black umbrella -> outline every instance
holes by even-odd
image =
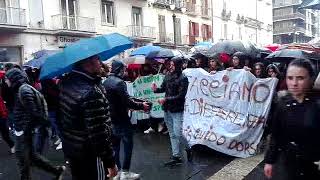
[[[154,51],[149,53],[146,57],[148,59],[163,58],[163,59],[167,58],[171,58],[177,56],[183,56],[182,52],[178,50],[164,49],[159,50],[161,51]]]
[[[310,52],[299,49],[285,49],[277,51],[276,51],[267,56],[266,59],[268,59],[272,61],[291,60],[297,58],[302,59],[319,60],[320,56],[317,54]]]
[[[232,55],[236,52],[242,52],[253,58],[256,58],[259,53],[259,51],[254,44],[250,43],[251,42],[240,41],[228,40],[224,40],[226,41],[219,42],[213,45],[213,47],[209,49],[209,54],[218,53],[225,53],[231,55]]]

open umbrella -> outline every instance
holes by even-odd
[[[225,53],[231,55],[235,53],[236,52],[242,52],[253,58],[256,58],[259,53],[259,49],[258,51],[257,49],[254,44],[253,44],[248,41],[238,41],[230,40],[226,40],[217,43],[212,46],[209,51],[209,54],[220,53]]]
[[[299,49],[284,49],[273,52],[265,58],[273,61],[276,60],[282,61],[285,60],[291,60],[297,58],[302,59],[319,60],[320,60],[319,57],[320,58],[319,54],[314,53],[310,51],[307,51]]]
[[[117,33],[111,33],[111,34],[99,36],[94,38],[87,39],[81,40],[75,43],[68,46],[60,53],[55,54],[47,58],[41,69],[40,79],[52,78],[63,74],[71,71],[75,63],[82,60],[95,55],[98,55],[102,61],[106,60],[123,51],[132,47],[132,41],[127,37]]]
[[[183,56],[183,53],[179,50],[166,49],[162,49],[159,51],[154,51],[150,53],[145,57],[148,59],[160,59],[171,58],[177,56]]]
[[[151,52],[156,51],[160,51],[161,49],[162,48],[158,46],[146,45],[148,46],[143,46],[133,51],[130,55],[131,56],[142,55],[146,56]]]
[[[44,63],[46,59],[50,56],[59,52],[58,50],[42,50],[38,51],[34,53],[33,52],[34,59],[30,60],[23,65],[24,67],[28,67],[40,69],[41,67]]]

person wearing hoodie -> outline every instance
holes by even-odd
[[[111,136],[112,132],[110,122],[109,103],[106,97],[106,93],[101,83],[101,62],[99,56],[93,56],[75,63],[72,72],[62,78],[59,83],[60,90],[59,97],[59,118],[57,118],[57,124],[60,131],[64,155],[69,161],[73,180],[105,180],[106,176],[111,178],[117,175],[117,167],[116,167],[111,144]]]
[[[14,106],[13,110],[14,114],[14,123],[16,139],[16,152],[17,162],[20,172],[20,180],[31,180],[31,165],[35,166],[54,175],[56,180],[60,180],[64,171],[67,168],[64,166],[54,166],[45,158],[35,151],[33,144],[32,132],[33,132],[35,126],[39,123],[44,123],[46,119],[44,118],[46,117],[43,113],[39,113],[40,108],[46,109],[46,107],[40,107],[39,102],[39,97],[35,89],[29,85],[28,79],[26,73],[16,68],[14,68],[6,72],[6,76],[5,81],[7,85],[11,88],[14,95]]]
[[[124,80],[123,80],[126,68],[125,64],[119,60],[112,61],[111,72],[108,77],[103,84],[107,92],[107,98],[110,103],[110,112],[112,125],[113,135],[113,147],[115,154],[116,163],[119,169],[122,169],[122,172],[116,177],[113,179],[139,179],[140,175],[129,171],[130,167],[133,145],[133,129],[128,113],[128,109],[140,110],[149,111],[151,106],[146,102],[135,102],[129,95],[127,91],[127,86]],[[119,156],[120,152],[120,143],[122,142],[124,146],[124,161],[122,165],[121,165]]]
[[[165,166],[170,166],[180,164],[182,163],[180,148],[180,143],[183,143],[186,147],[188,161],[191,161],[192,157],[191,150],[187,144],[185,139],[182,135],[182,129],[183,117],[185,98],[189,84],[188,79],[182,72],[183,58],[179,57],[175,57],[171,59],[170,64],[169,73],[165,77],[159,89],[153,82],[151,89],[156,93],[161,93],[165,92],[165,98],[157,100],[163,106],[164,112],[164,119],[168,129],[171,143],[172,155],[171,160],[166,163],[165,162]]]

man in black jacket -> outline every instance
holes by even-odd
[[[116,176],[117,170],[113,156],[113,152],[111,144],[111,134],[112,134],[110,121],[109,106],[104,89],[101,84],[101,78],[97,76],[100,74],[101,64],[98,56],[94,56],[81,61],[74,65],[74,70],[61,80],[60,85],[59,106],[60,112],[60,116],[57,120],[58,125],[62,138],[62,145],[65,156],[69,159],[73,180],[96,180],[105,179],[105,174],[108,173],[110,178]],[[107,172],[103,169],[106,168]]]
[[[183,115],[185,99],[188,87],[188,79],[182,72],[183,58],[177,57],[171,59],[170,64],[169,73],[166,75],[159,89],[154,83],[152,86],[153,91],[156,93],[161,93],[165,92],[165,99],[158,99],[159,103],[163,105],[164,112],[164,119],[169,131],[170,141],[171,141],[172,157],[170,161],[164,164],[170,166],[179,164],[183,161],[181,159],[180,144],[180,140],[186,147],[187,155],[190,162],[192,158],[191,154],[191,150],[187,144],[186,140],[182,136],[182,131]]]
[[[130,119],[128,115],[128,109],[143,110],[148,111],[150,107],[149,107],[148,103],[144,102],[142,103],[133,101],[130,97],[127,91],[127,86],[123,78],[126,67],[124,63],[118,60],[114,60],[112,64],[111,73],[108,78],[104,82],[104,86],[107,92],[107,99],[109,100],[110,104],[111,119],[113,132],[113,147],[115,152],[116,162],[119,169],[122,169],[120,176],[121,179],[139,179],[140,175],[129,171],[131,160],[133,145],[133,128]],[[122,167],[119,158],[120,148],[120,144],[122,140],[124,147],[124,161]]]
[[[13,109],[14,115],[13,123],[14,123],[16,139],[16,154],[20,171],[20,180],[31,180],[30,166],[33,165],[55,175],[58,180],[62,179],[62,174],[65,169],[65,166],[54,167],[50,162],[35,151],[33,146],[33,142],[32,133],[34,129],[38,122],[46,122],[45,116],[41,113],[39,113],[39,108],[38,98],[30,85],[28,85],[28,80],[26,74],[17,68],[14,68],[6,72],[6,79],[5,81],[9,87],[13,90],[15,100]]]

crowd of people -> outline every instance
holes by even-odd
[[[288,179],[320,179],[319,163],[320,146],[319,141],[313,140],[320,134],[320,95],[313,87],[317,72],[309,60],[301,59],[296,59],[287,64],[284,69],[276,64],[268,63],[251,58],[242,52],[237,52],[230,56],[218,53],[208,57],[201,54],[195,54],[192,58],[178,57],[167,59],[162,63],[152,63],[143,65],[138,68],[129,68],[120,60],[114,60],[110,68],[101,62],[98,56],[93,56],[76,63],[71,72],[57,78],[39,81],[40,70],[29,68],[24,69],[9,63],[5,68],[6,73],[1,82],[0,113],[0,129],[3,137],[10,149],[10,153],[16,154],[21,180],[31,180],[31,166],[36,166],[50,173],[57,179],[61,179],[66,167],[63,165],[55,166],[42,155],[49,128],[52,138],[56,140],[57,150],[62,148],[66,160],[70,167],[73,180],[102,179],[110,178],[117,179],[139,179],[140,175],[130,171],[131,158],[134,144],[133,139],[134,129],[128,114],[128,109],[150,111],[151,105],[149,101],[138,101],[128,95],[126,81],[133,81],[140,76],[161,73],[166,75],[161,85],[152,84],[151,89],[156,93],[165,93],[165,97],[158,100],[164,111],[164,122],[168,130],[171,144],[172,155],[170,160],[163,165],[168,166],[173,166],[183,163],[181,145],[185,148],[188,161],[192,161],[192,151],[182,134],[182,127],[185,98],[188,87],[188,78],[182,73],[185,68],[202,68],[212,75],[223,70],[243,69],[251,72],[256,78],[275,78],[279,80],[277,88],[278,93],[275,97],[271,107],[270,118],[266,125],[271,136],[269,146],[266,153],[264,170],[266,177],[271,178],[274,173],[274,165],[280,154],[284,157],[287,170]],[[124,158],[120,163],[121,142],[123,146]],[[15,141],[11,140],[10,132],[12,132]]]

